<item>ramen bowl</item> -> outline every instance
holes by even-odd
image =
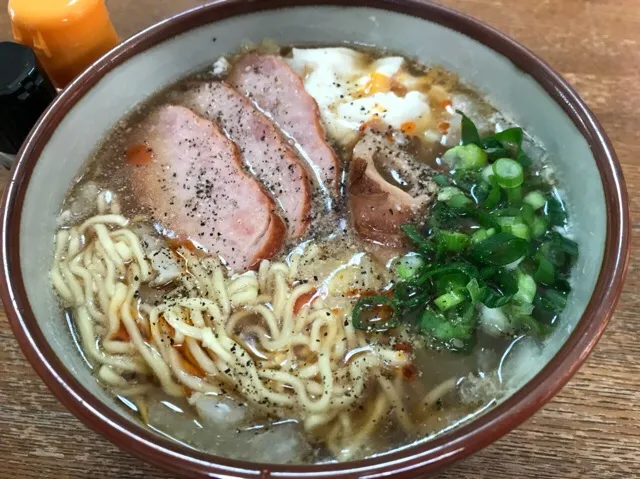
[[[9,186],[5,190],[2,211],[3,300],[13,331],[29,361],[59,400],[81,420],[119,446],[145,460],[183,477],[296,477],[412,477],[435,471],[482,448],[521,424],[554,396],[579,368],[602,335],[620,295],[629,253],[629,219],[626,190],[618,160],[604,131],[576,92],[544,62],[505,35],[471,18],[443,7],[414,0],[286,0],[236,1],[218,1],[172,17],[130,38],[98,61],[62,92],[36,125],[18,155]],[[48,273],[53,253],[52,241],[62,199],[82,166],[109,131],[132,107],[166,86],[236,49],[245,41],[260,41],[268,37],[281,44],[357,44],[381,47],[414,57],[420,62],[443,66],[483,93],[489,101],[544,144],[568,200],[573,219],[573,234],[581,249],[574,275],[574,288],[563,321],[513,393],[472,421],[426,441],[358,461],[310,465],[281,465],[244,462],[200,452],[163,437],[137,422],[96,382],[73,341],[50,285]]]

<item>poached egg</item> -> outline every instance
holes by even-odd
[[[429,82],[423,77],[417,77],[408,72],[406,59],[394,56],[372,60],[366,54],[344,47],[337,48],[293,49],[289,64],[302,77],[306,91],[316,100],[329,137],[346,146],[355,141],[362,126],[370,120],[381,120],[395,129],[410,135],[416,135],[429,142],[438,141],[442,135],[437,126],[430,104]],[[437,94],[447,96],[446,91]]]

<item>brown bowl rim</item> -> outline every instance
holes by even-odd
[[[583,101],[561,76],[531,52],[507,36],[473,18],[442,6],[417,0],[220,0],[176,15],[143,31],[124,42],[98,61],[67,88],[53,103],[35,126],[19,152],[10,182],[3,195],[1,245],[3,271],[0,292],[13,331],[28,360],[59,400],[81,420],[117,445],[154,464],[183,477],[293,478],[364,477],[410,477],[437,470],[486,446],[522,423],[554,396],[578,369],[598,341],[612,315],[620,295],[628,262],[630,236],[627,192],[620,165],[606,133]],[[514,65],[534,78],[563,109],[586,139],[593,153],[600,172],[606,199],[607,231],[603,263],[594,292],[578,325],[557,354],[533,379],[511,397],[476,420],[432,440],[394,452],[354,462],[306,466],[260,464],[218,457],[194,450],[153,434],[141,426],[128,421],[102,403],[79,383],[58,359],[41,332],[28,302],[21,272],[19,234],[23,203],[29,180],[40,154],[59,122],[66,114],[104,74],[136,54],[187,30],[242,14],[281,8],[314,5],[380,8],[410,15],[453,29],[484,44],[509,59]]]

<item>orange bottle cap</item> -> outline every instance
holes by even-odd
[[[60,88],[64,87],[93,62],[116,45],[119,40],[109,16],[104,0],[10,0],[8,5],[14,37],[17,41],[34,49],[41,64],[55,85]]]

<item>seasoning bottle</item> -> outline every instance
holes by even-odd
[[[0,42],[0,102],[0,164],[8,168],[12,165],[13,157],[18,151],[23,142],[43,112],[56,96],[56,90],[38,63],[34,52],[26,46],[11,42]]]
[[[14,38],[18,42],[33,48],[39,61],[57,88],[63,88],[97,59],[119,43],[119,39],[110,19],[104,0],[9,0],[8,6]]]

